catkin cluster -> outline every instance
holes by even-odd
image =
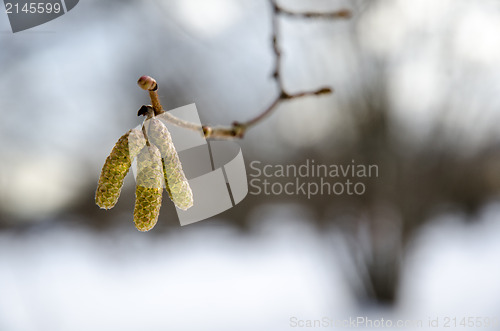
[[[162,200],[163,184],[171,199],[178,208],[185,210],[193,206],[193,195],[174,146],[169,132],[162,122],[153,117],[144,123],[146,138],[141,130],[134,129],[130,130],[118,140],[106,160],[101,172],[95,198],[97,205],[104,209],[113,208],[119,198],[124,179],[132,163],[133,159],[137,157],[137,175],[136,198],[134,210],[134,221],[136,228],[140,231],[148,231],[154,227],[157,222]]]

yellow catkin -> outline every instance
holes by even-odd
[[[158,147],[159,150],[164,161],[163,164],[164,175],[166,180],[167,190],[172,200],[177,207],[185,211],[193,205],[193,195],[188,181],[183,171],[182,166],[168,130],[164,124],[159,120],[155,118],[149,119],[148,132],[148,136],[151,142]]]
[[[134,212],[134,221],[136,228],[140,231],[149,231],[156,225],[158,218],[162,200],[163,182],[163,177],[161,156],[160,152],[156,146],[150,145],[142,150],[137,157],[137,175],[136,198]]]
[[[142,132],[136,129],[132,129],[122,136],[114,146],[111,152],[107,158],[101,172],[95,197],[96,204],[103,209],[110,209],[114,207],[119,198],[124,179],[130,168],[132,160],[144,146],[146,142]]]

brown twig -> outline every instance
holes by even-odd
[[[280,46],[280,29],[279,22],[280,14],[289,17],[335,19],[350,17],[350,11],[343,10],[327,13],[306,12],[300,13],[291,11],[280,7],[276,0],[270,0],[273,9],[272,22],[272,46],[275,60],[274,63],[273,78],[277,86],[279,91],[277,96],[265,110],[255,117],[245,122],[233,122],[232,126],[224,127],[216,127],[205,125],[200,127],[196,124],[182,120],[164,111],[159,100],[157,92],[158,86],[155,80],[148,76],[144,76],[139,79],[138,84],[144,89],[149,91],[149,95],[151,100],[155,115],[163,114],[166,119],[175,125],[188,129],[197,131],[201,130],[206,138],[219,138],[223,139],[234,138],[242,138],[247,130],[260,122],[267,117],[284,101],[310,96],[329,94],[333,92],[330,87],[323,87],[316,90],[306,91],[294,93],[288,93],[284,88],[282,76],[282,54]],[[138,114],[141,115],[141,109]]]
[[[295,12],[279,7],[279,9],[280,13],[289,17],[306,18],[312,18],[335,19],[347,19],[351,17],[351,12],[348,10],[344,9],[336,11],[326,13],[314,12]]]

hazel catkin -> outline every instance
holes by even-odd
[[[163,168],[167,191],[171,199],[179,209],[186,210],[193,205],[193,194],[188,181],[183,171],[181,163],[170,134],[165,125],[159,120],[153,117],[148,122],[148,131],[147,135],[152,143],[157,146],[163,159]]]
[[[111,152],[107,158],[101,172],[95,197],[96,204],[103,209],[110,209],[114,207],[119,198],[124,179],[130,168],[132,161],[146,143],[145,139],[141,131],[135,129],[131,129],[120,138],[114,146]]]
[[[134,210],[134,221],[136,228],[140,231],[148,231],[156,225],[158,218],[162,200],[163,182],[163,176],[161,154],[157,147],[153,145],[149,145],[141,151],[137,157],[137,175],[136,198]]]

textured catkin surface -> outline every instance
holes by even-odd
[[[117,203],[123,184],[124,179],[129,170],[133,159],[145,145],[145,139],[141,131],[133,129],[122,136],[115,145],[106,160],[101,172],[95,197],[96,204],[103,209],[110,209]]]
[[[170,188],[168,184],[168,179],[167,179],[165,171],[164,172],[165,166],[165,162],[163,158],[162,159],[162,169],[164,178],[165,188],[171,200],[173,200],[172,198],[172,194],[170,190]]]
[[[134,210],[134,222],[138,231],[149,231],[156,225],[158,218],[162,200],[163,182],[163,176],[161,154],[156,146],[150,145],[142,150],[137,157],[137,175],[136,198]]]
[[[182,166],[168,130],[162,122],[155,118],[149,119],[149,126],[148,135],[152,143],[157,146],[163,159],[163,169],[168,191],[171,198],[175,205],[182,210],[186,210],[193,205],[193,194],[182,168]]]

